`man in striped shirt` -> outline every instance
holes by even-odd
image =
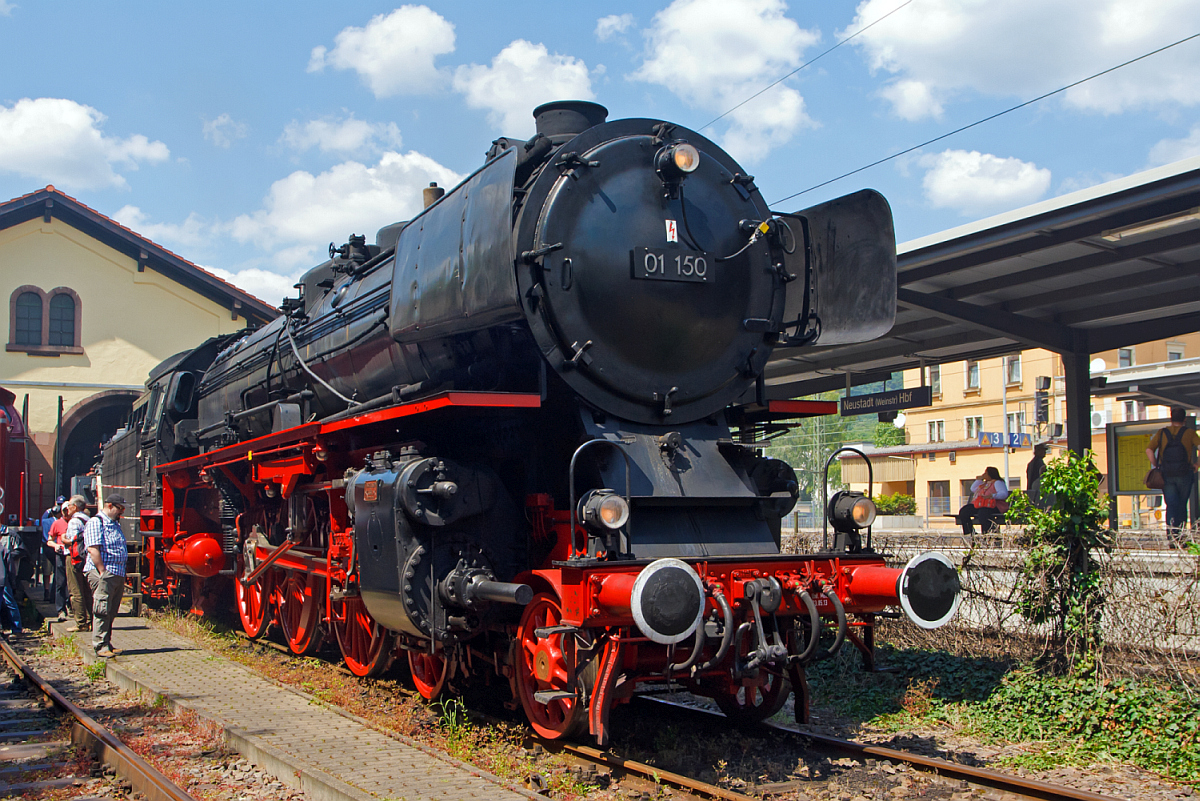
[[[118,655],[121,651],[112,647],[111,638],[112,628],[123,594],[128,552],[123,530],[119,522],[126,505],[122,495],[112,494],[105,498],[100,513],[89,519],[83,533],[88,555],[83,570],[93,593],[93,628],[92,643],[98,657],[110,657]]]

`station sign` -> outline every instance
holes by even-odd
[[[932,387],[925,386],[861,395],[845,397],[841,399],[840,416],[847,416],[894,411],[910,408],[926,407],[932,405]]]
[[[992,447],[996,448],[1007,447],[1011,448],[1032,447],[1032,437],[1027,433],[1011,433],[1007,434],[995,432],[981,432],[978,437],[978,444],[982,447]]]

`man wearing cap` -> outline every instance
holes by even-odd
[[[83,534],[88,556],[83,569],[93,594],[93,629],[92,643],[98,657],[110,657],[118,655],[121,650],[113,648],[111,641],[112,625],[117,614],[123,593],[128,554],[124,532],[119,522],[126,505],[122,495],[112,494],[105,498],[100,512],[86,522]]]

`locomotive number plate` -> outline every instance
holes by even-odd
[[[632,272],[633,278],[693,282],[707,282],[712,276],[711,256],[703,252],[686,250],[651,248],[642,247],[631,250]]]

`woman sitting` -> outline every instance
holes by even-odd
[[[969,536],[974,535],[974,521],[979,521],[982,533],[991,533],[997,530],[999,521],[1007,510],[1008,506],[1005,500],[1009,495],[1009,491],[997,468],[989,466],[971,485],[972,500],[960,509],[958,519],[962,526],[964,535]]]

